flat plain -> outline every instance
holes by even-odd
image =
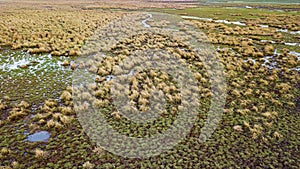
[[[20,1],[0,0],[0,162],[0,168],[18,168],[22,169],[49,168],[204,168],[300,168],[299,154],[300,76],[300,5],[293,2],[288,3],[258,2],[247,3],[237,2],[224,3],[164,2],[142,1],[117,1],[97,0],[79,1],[74,0],[60,1],[50,1],[30,0]],[[80,90],[72,86],[72,74],[79,68],[86,67],[97,76],[87,90],[96,97],[95,104],[107,121],[116,131],[131,137],[149,137],[166,130],[172,125],[183,109],[179,84],[167,72],[157,69],[140,71],[130,78],[128,96],[133,107],[143,113],[150,109],[149,99],[154,88],[160,89],[166,101],[166,111],[156,112],[160,117],[156,120],[142,124],[131,122],[115,108],[111,91],[111,78],[118,73],[121,61],[141,51],[150,50],[165,50],[186,63],[193,73],[197,85],[195,91],[199,96],[197,119],[190,132],[179,144],[161,154],[143,159],[118,156],[93,141],[84,130],[78,118],[78,110],[86,110],[86,104],[79,107],[74,106],[73,98]],[[212,136],[204,143],[199,142],[199,136],[207,118],[213,94],[209,71],[197,53],[184,42],[185,37],[171,37],[164,32],[155,34],[144,32],[122,39],[114,36],[116,44],[105,43],[108,36],[113,36],[114,23],[125,21],[124,26],[138,24],[145,29],[149,27],[161,27],[169,22],[148,16],[159,15],[173,16],[191,25],[199,33],[194,36],[202,43],[213,47],[223,67],[227,87],[221,90],[226,93],[226,98],[222,118]],[[97,40],[105,50],[106,57],[94,55],[95,63],[87,62],[82,65],[76,61],[88,55],[87,45],[93,45],[94,37],[104,37]],[[96,34],[109,28],[113,29],[106,34]],[[90,98],[89,93],[82,93],[79,97]],[[118,32],[131,31],[125,27]],[[180,31],[187,31],[183,27]]]

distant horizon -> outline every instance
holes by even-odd
[[[286,4],[300,4],[299,0],[248,0],[244,1],[238,0],[145,0],[148,2],[164,2],[168,3],[172,2],[181,3],[179,2],[186,3],[193,3],[197,2],[202,3],[267,3]]]

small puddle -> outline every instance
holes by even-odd
[[[264,60],[264,64],[263,62],[262,65],[269,68],[270,69],[279,69],[277,65],[277,63],[274,57],[279,54],[277,51],[277,49],[275,49],[274,54],[271,56],[266,56],[262,58]],[[298,60],[300,60],[300,53],[298,52],[292,51],[288,53],[291,54],[296,55]],[[242,61],[246,62],[253,61],[254,64],[258,61],[252,58],[249,58]],[[289,68],[289,70],[293,70],[300,71],[300,67],[298,66],[297,66],[293,68]]]
[[[247,58],[249,59],[244,60],[244,62],[248,62],[251,61],[255,64],[256,64],[256,60],[251,58]]]
[[[217,20],[214,22],[219,23],[232,24],[242,26],[246,26],[246,24],[238,21],[234,21],[232,22],[225,20]]]
[[[278,32],[282,32],[287,33],[288,31],[288,29],[279,29],[275,30]]]
[[[270,43],[275,44],[277,42],[270,40],[260,40],[260,42],[265,43]]]
[[[283,44],[286,44],[284,45],[293,46],[300,46],[300,44],[298,43],[294,43],[288,42]]]
[[[274,60],[274,55],[275,57],[278,53],[277,54],[277,49],[275,49],[274,54],[271,56],[266,56],[262,58],[264,60],[264,64],[263,62],[262,65],[268,67],[270,69],[279,69],[275,66],[277,66],[277,62],[275,61]],[[247,58],[249,59],[244,60],[244,62],[253,61],[254,64],[258,61],[252,58]]]
[[[279,44],[283,44],[287,46],[300,46],[300,43],[292,42],[284,42],[286,43],[281,43]],[[277,42],[270,40],[260,40],[261,43],[267,43],[276,44]]]
[[[292,31],[289,33],[295,35],[296,34],[300,34],[300,31]]]
[[[51,134],[47,131],[40,131],[33,134],[29,135],[28,136],[26,140],[32,142],[44,142],[48,141],[49,137],[50,139]]]
[[[287,29],[278,29],[275,31],[279,32],[288,33],[292,35],[295,35],[300,34],[300,31],[290,31]]]
[[[106,81],[109,81],[115,78],[115,76],[113,75],[109,75],[106,77]]]
[[[269,28],[269,26],[267,25],[260,24],[262,25],[258,25],[262,28]]]
[[[268,67],[270,69],[275,69],[273,68],[278,69],[276,66],[277,66],[277,62],[275,61],[274,60],[274,55],[272,56],[267,56],[263,58],[264,62],[262,65]]]
[[[296,55],[298,59],[299,61],[300,59],[300,53],[295,51],[290,51],[289,54]]]

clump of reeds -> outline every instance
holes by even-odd
[[[6,155],[10,153],[10,151],[7,147],[3,147],[0,152],[2,155]]]
[[[62,93],[60,98],[62,98],[60,99],[64,101],[68,101],[72,100],[72,96],[70,92],[68,91],[63,91],[63,93]]]
[[[88,169],[92,169],[96,166],[95,165],[88,161],[83,164],[83,168]]]
[[[112,19],[118,16],[118,14],[113,14],[104,12],[98,13],[91,11],[87,11],[83,13],[78,11],[63,11],[59,10],[55,12],[46,10],[44,11],[38,11],[38,16],[35,10],[22,10],[22,12],[14,13],[14,16],[3,13],[0,17],[1,23],[0,33],[2,45],[10,46],[14,49],[19,49],[23,48],[28,49],[28,52],[32,54],[41,53],[50,53],[54,56],[59,56],[63,55],[68,56],[76,56],[81,55],[81,48],[87,40],[97,28],[101,27],[108,23]],[[74,30],[82,32],[78,35]],[[73,16],[77,18],[75,22],[72,18]],[[11,30],[19,30],[17,31],[9,31]],[[57,26],[58,22],[60,26]]]
[[[11,109],[11,110],[7,119],[11,121],[18,120],[28,115],[30,111],[29,109],[30,105],[26,102],[25,101],[21,101],[21,103],[20,103]]]
[[[274,46],[272,45],[266,45],[264,48],[264,52],[268,55],[273,55],[274,51]]]
[[[48,157],[48,153],[47,152],[40,149],[35,149],[34,154],[35,152],[35,157],[38,159],[44,159]]]

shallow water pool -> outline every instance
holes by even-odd
[[[28,135],[27,139],[25,139],[31,142],[42,142],[42,141],[44,142],[48,140],[50,138],[51,134],[47,131],[40,131],[33,134],[29,135]]]
[[[49,54],[41,54],[31,55],[27,52],[22,51],[18,50],[10,50],[8,49],[0,52],[0,91],[1,89],[0,97],[9,96],[13,101],[18,102],[22,100],[33,102],[41,102],[47,98],[57,98],[62,90],[69,85],[71,85],[71,76],[72,70],[68,67],[62,66],[63,61],[66,60],[70,61],[74,58],[63,57],[65,56],[57,57],[53,57]]]

